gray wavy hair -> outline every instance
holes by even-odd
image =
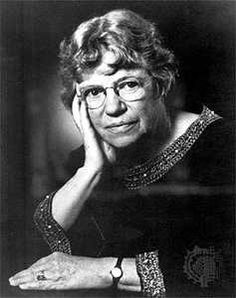
[[[177,72],[177,65],[174,54],[163,45],[163,39],[155,24],[143,18],[139,15],[129,10],[123,9],[111,11],[102,16],[93,18],[80,24],[69,39],[64,39],[60,45],[60,73],[62,80],[63,87],[62,94],[62,101],[67,108],[71,108],[72,102],[75,95],[75,82],[81,82],[81,75],[85,70],[94,68],[100,63],[103,49],[113,51],[117,58],[112,67],[128,69],[137,68],[144,68],[156,79],[161,95],[166,96],[175,80]]]

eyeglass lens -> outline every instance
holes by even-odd
[[[138,99],[145,92],[144,89],[143,83],[139,80],[135,78],[130,78],[120,82],[115,86],[113,87],[109,87],[105,88],[101,86],[90,86],[86,87],[81,90],[81,95],[82,99],[86,101],[89,108],[95,109],[103,105],[107,96],[107,89],[113,89],[115,93],[116,94],[122,99],[126,101],[133,101]]]

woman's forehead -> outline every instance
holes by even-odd
[[[80,86],[91,84],[100,84],[107,81],[115,81],[119,79],[123,76],[134,76],[142,74],[140,73],[145,73],[145,70],[141,68],[126,69],[117,67],[116,63],[118,58],[115,52],[111,50],[107,50],[103,49],[102,52],[101,62],[96,66],[93,68],[84,70],[81,75],[81,81]]]
[[[146,70],[142,68],[127,69],[121,68],[115,68],[109,65],[103,65],[100,67],[101,66],[95,67],[95,68],[82,73],[80,87],[84,87],[90,85],[109,85],[123,78],[132,77],[136,77],[140,78],[145,77],[148,75]]]

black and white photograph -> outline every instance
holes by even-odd
[[[166,298],[173,297],[235,297],[235,82],[236,1],[218,0],[107,1],[103,0],[0,0],[0,157],[0,298],[42,298],[75,297],[79,298],[146,297]]]

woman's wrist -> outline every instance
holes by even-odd
[[[99,179],[103,172],[103,167],[96,166],[95,164],[92,164],[88,162],[87,162],[82,166],[84,167],[79,168],[75,174],[75,178],[78,177],[80,178],[82,174],[92,180],[96,179],[97,180]]]
[[[61,188],[56,192],[52,202],[52,216],[64,230],[68,230],[77,218],[84,204],[91,194],[93,190],[99,182],[101,174],[97,172],[90,168],[84,166],[84,167],[79,168],[72,178],[67,181],[62,188]]]
[[[121,290],[134,291],[141,291],[140,279],[137,273],[136,264],[135,258],[124,258],[122,262],[121,268],[123,273],[118,283],[117,288]],[[104,285],[104,287],[111,287],[113,284],[113,278],[111,273],[112,269],[116,266],[117,260],[117,258],[109,257],[105,257],[107,258],[98,258],[98,269],[97,273],[101,279],[101,280]]]
[[[133,291],[137,291],[137,292],[141,291],[141,288],[140,279],[137,272],[136,262],[135,258],[124,258],[122,262],[122,268],[123,274],[118,284],[118,289],[122,290]]]
[[[97,259],[98,261],[97,273],[105,287],[111,287],[113,283],[113,281],[112,277],[110,273],[111,269],[115,266],[116,262],[116,258],[110,257],[107,257],[103,258],[99,258]]]

